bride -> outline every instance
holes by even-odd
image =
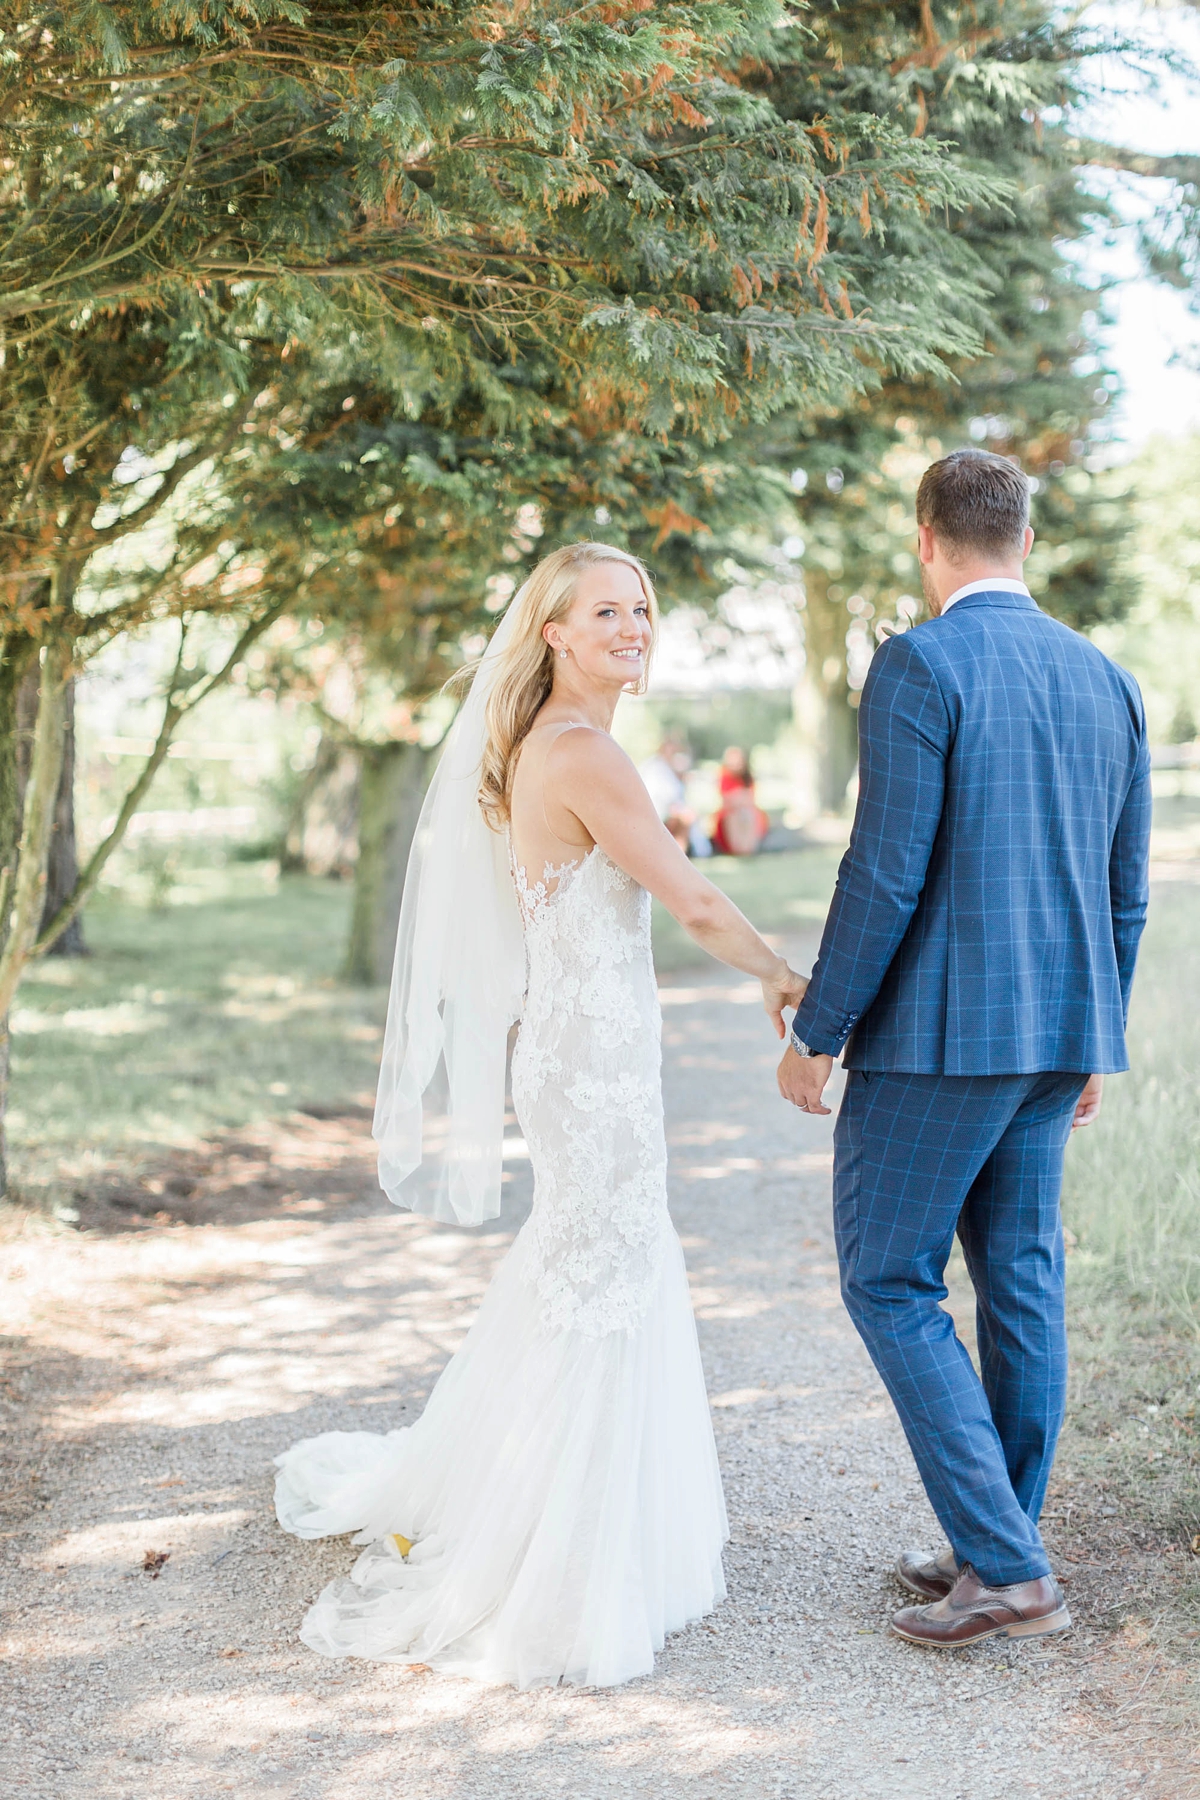
[[[782,1007],[798,1005],[805,986],[727,898],[695,870],[662,824],[633,765],[608,732],[622,690],[643,690],[656,627],[656,595],[642,563],[620,549],[585,541],[547,555],[512,601],[474,677],[427,798],[408,871],[375,1125],[382,1183],[392,1200],[448,1221],[474,1225],[499,1214],[507,1033],[519,1016],[510,1088],[535,1175],[534,1207],[416,1425],[384,1435],[334,1432],[298,1443],[277,1459],[276,1513],[283,1528],[305,1538],[352,1532],[364,1549],[349,1577],[328,1585],[304,1619],[302,1640],[321,1654],[413,1663],[522,1688],[557,1682],[611,1686],[650,1671],[665,1635],[706,1614],[724,1597],[725,1510],[681,1247],[668,1217],[660,1064],[660,1016],[651,957],[650,896],[656,895],[699,945],[761,982],[765,1008],[782,1037]]]

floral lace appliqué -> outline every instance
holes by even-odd
[[[649,895],[596,848],[580,861],[546,869],[532,886],[514,860],[514,874],[525,923],[528,990],[512,1066],[512,1093],[534,1167],[534,1209],[524,1230],[532,1242],[532,1269],[546,1325],[597,1336],[638,1326],[658,1285],[668,1221],[661,1085],[661,1019],[652,962]]]

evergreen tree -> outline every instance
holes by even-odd
[[[1044,8],[1006,0],[990,16],[842,8],[775,36],[771,56],[743,70],[742,79],[791,124],[835,134],[843,147],[869,114],[926,142],[936,131],[968,173],[987,166],[1007,176],[1007,201],[875,217],[870,199],[829,226],[825,268],[861,293],[944,305],[986,334],[986,355],[955,358],[951,367],[866,371],[860,392],[835,404],[791,406],[715,441],[681,428],[662,438],[593,411],[591,396],[534,347],[510,372],[525,401],[524,419],[501,438],[490,434],[485,402],[465,385],[448,416],[429,407],[407,436],[411,460],[389,456],[396,496],[415,474],[418,494],[441,493],[440,522],[466,556],[465,605],[480,567],[513,544],[495,539],[494,525],[510,534],[520,507],[534,506],[545,533],[536,547],[599,531],[650,558],[667,599],[710,599],[799,524],[805,538],[809,696],[817,698],[822,801],[838,811],[856,760],[855,703],[881,620],[900,627],[917,614],[920,581],[912,551],[912,499],[923,464],[959,441],[981,441],[1020,458],[1037,482],[1038,548],[1031,570],[1053,610],[1084,626],[1118,610],[1127,591],[1114,568],[1124,522],[1109,485],[1089,468],[1110,391],[1090,352],[1097,296],[1083,285],[1060,245],[1081,235],[1100,208],[1081,183],[1074,144],[1050,118],[1076,94],[1086,45],[1047,30]],[[388,678],[405,682],[405,645],[417,643],[405,626],[395,640]],[[394,579],[420,581],[421,553],[407,541]],[[362,942],[387,943],[388,921],[358,936],[354,967],[371,963]],[[402,749],[370,745],[373,767],[399,769]],[[495,490],[475,516],[484,533],[477,543],[464,522],[491,482]],[[439,580],[446,600],[455,583],[454,556],[442,556]]]
[[[1086,188],[1087,165],[1127,153],[1077,141],[1064,121],[1083,90],[1094,40],[1055,27],[1042,0],[993,0],[991,7],[842,5],[814,10],[775,39],[772,57],[745,74],[748,83],[791,123],[837,133],[867,113],[924,141],[935,138],[966,173],[989,168],[1003,178],[1002,194],[928,216],[843,213],[830,229],[829,252],[862,290],[912,296],[921,307],[940,304],[934,287],[981,332],[980,350],[916,372],[880,370],[840,404],[782,408],[768,422],[736,423],[729,438],[710,444],[676,433],[665,446],[613,434],[597,444],[545,431],[538,442],[550,454],[539,497],[551,535],[572,535],[599,511],[606,531],[656,562],[671,595],[708,599],[779,544],[802,534],[806,608],[806,724],[819,750],[821,802],[839,811],[858,755],[855,706],[879,629],[903,629],[922,609],[911,503],[924,465],[960,443],[975,442],[1017,458],[1034,480],[1037,541],[1029,575],[1049,609],[1082,629],[1118,615],[1131,596],[1120,548],[1129,523],[1122,486],[1100,468],[1114,383],[1095,349],[1103,298],[1087,285],[1067,247],[1106,217],[1106,206]],[[557,481],[550,463],[561,449],[564,479]]]
[[[230,657],[199,681],[188,681],[182,648],[155,752],[119,811],[118,833],[146,790],[177,722],[285,605],[258,549],[223,538],[197,561],[176,543],[161,566],[113,553],[208,475],[202,525],[228,509],[231,466],[285,459],[312,408],[295,375],[311,359],[367,355],[397,417],[449,416],[465,392],[492,437],[528,433],[545,401],[509,374],[531,352],[572,387],[595,427],[719,435],[730,416],[765,417],[782,404],[834,400],[874,361],[915,371],[970,341],[960,315],[908,316],[848,278],[829,249],[830,229],[870,182],[878,205],[918,211],[980,192],[931,150],[869,120],[839,141],[779,119],[733,72],[769,47],[779,8],[767,1],[646,8],[637,0],[596,8],[476,4],[399,9],[347,0],[302,7],[289,0],[215,0],[199,15],[187,0],[17,1],[6,13],[0,75],[0,204],[8,247],[0,280],[4,421],[0,454],[0,1021],[38,939],[71,673],[91,648],[162,613],[239,612],[244,630]],[[23,787],[15,755],[17,692],[36,662],[39,700]],[[71,919],[97,861],[41,934],[44,944]]]
[[[909,297],[920,308],[942,304],[979,328],[985,350],[931,369],[867,371],[859,393],[836,403],[784,407],[765,423],[734,420],[731,436],[711,442],[681,430],[662,441],[625,428],[602,429],[528,365],[520,378],[547,403],[522,453],[506,456],[504,492],[512,507],[536,501],[550,542],[601,529],[654,561],[668,598],[713,598],[741,567],[774,566],[769,543],[801,531],[806,542],[808,673],[824,805],[839,810],[856,760],[856,696],[880,628],[903,628],[920,610],[911,502],[924,464],[960,442],[979,442],[1018,459],[1034,479],[1038,542],[1029,572],[1049,608],[1085,629],[1118,613],[1130,597],[1119,554],[1127,520],[1119,486],[1095,467],[1114,384],[1094,351],[1101,297],[1086,285],[1066,249],[1106,214],[1085,184],[1086,164],[1100,160],[1104,146],[1080,146],[1061,122],[1084,83],[1091,41],[1051,28],[1046,6],[1026,0],[998,0],[991,9],[830,7],[775,35],[770,56],[743,70],[742,79],[793,124],[843,135],[867,113],[926,142],[935,135],[966,173],[988,168],[1004,176],[1006,197],[920,214],[844,210],[829,230],[827,253],[859,292]]]
[[[918,218],[986,191],[987,179],[954,170],[935,148],[866,113],[835,132],[782,119],[740,74],[770,60],[781,9],[771,0],[661,6],[618,0],[602,8],[476,4],[398,9],[364,0],[216,0],[199,15],[187,0],[61,0],[49,6],[18,0],[6,16],[0,92],[4,158],[0,197],[9,242],[2,283],[5,431],[0,441],[0,563],[6,692],[37,652],[41,702],[24,805],[0,804],[0,862],[13,876],[0,930],[0,1016],[33,944],[61,753],[63,695],[72,669],[91,646],[163,609],[149,582],[115,603],[93,579],[111,546],[161,513],[199,469],[223,473],[255,435],[288,447],[271,412],[303,410],[287,360],[335,346],[369,356],[398,416],[448,418],[464,394],[492,437],[527,437],[543,416],[545,382],[568,383],[592,430],[721,435],[732,417],[765,418],[782,405],[832,404],[879,366],[917,372],[971,343],[961,306],[903,303],[884,280],[873,292],[832,244],[838,220],[869,205]],[[188,609],[228,605],[225,581],[188,587]],[[510,376],[531,355],[544,366],[532,387]]]
[[[1062,121],[1082,89],[1090,45],[1073,32],[1058,29],[1042,0],[994,0],[987,6],[942,4],[880,9],[850,3],[811,21],[835,74],[828,83],[841,105],[868,107],[920,134],[937,134],[966,168],[990,167],[1010,184],[1006,201],[950,211],[947,223],[955,253],[972,258],[985,340],[985,354],[956,360],[947,373],[889,378],[838,412],[780,416],[754,438],[754,452],[794,475],[794,514],[806,543],[808,693],[821,753],[821,795],[824,806],[839,811],[856,758],[854,706],[879,629],[903,629],[921,605],[911,506],[921,471],[930,459],[971,441],[1016,458],[1035,481],[1034,522],[1038,538],[1029,573],[1043,604],[1072,624],[1085,628],[1120,611],[1131,594],[1119,564],[1126,518],[1111,480],[1096,468],[1115,381],[1104,372],[1095,343],[1102,297],[1086,284],[1067,248],[1106,215],[1104,204],[1086,189],[1080,148]],[[783,115],[808,120],[813,108],[801,58],[783,63],[768,88]]]

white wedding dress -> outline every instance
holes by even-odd
[[[516,871],[527,945],[527,993],[512,1065],[512,1094],[536,1176],[533,1209],[416,1425],[387,1434],[332,1433],[298,1443],[278,1459],[276,1509],[282,1527],[306,1539],[349,1532],[366,1547],[348,1577],[328,1585],[303,1621],[303,1642],[325,1655],[405,1662],[524,1688],[561,1682],[609,1686],[650,1671],[666,1634],[709,1612],[725,1596],[721,1559],[727,1521],[681,1247],[668,1217],[660,1065],[660,1015],[651,957],[649,896],[597,849],[532,886]]]

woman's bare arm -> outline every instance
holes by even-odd
[[[609,858],[658,899],[696,942],[719,960],[762,981],[764,1005],[780,1037],[786,1033],[781,1009],[798,1006],[808,983],[770,948],[731,900],[695,868],[663,825],[632,762],[607,733],[580,725],[561,734],[550,749],[545,766],[544,798],[568,811]]]

